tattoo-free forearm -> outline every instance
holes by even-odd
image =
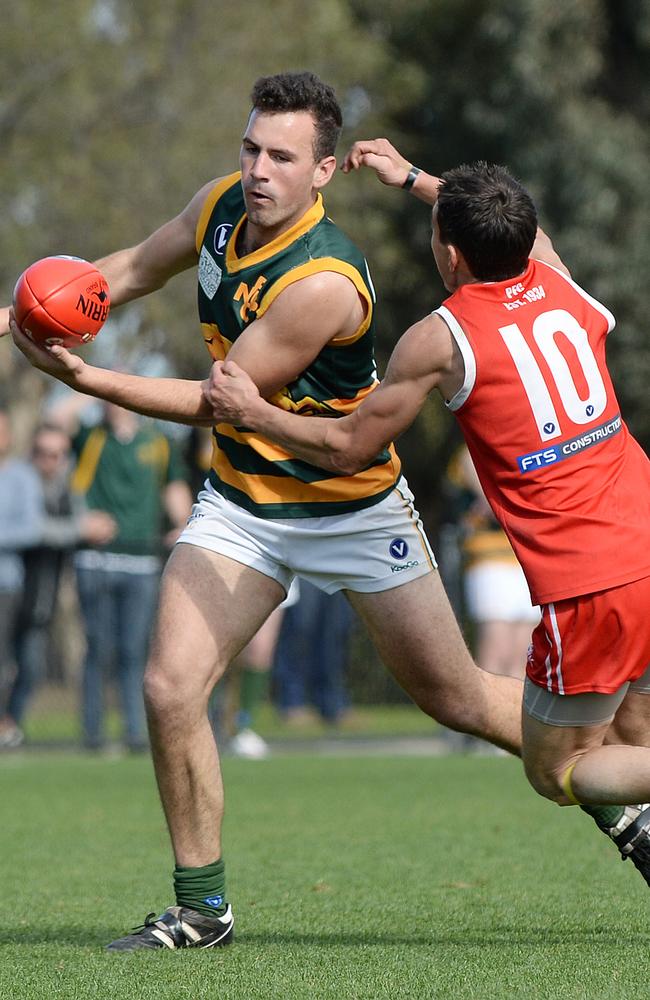
[[[112,371],[85,365],[70,385],[79,392],[105,400],[146,416],[196,426],[212,426],[213,420],[210,407],[201,393],[201,382],[170,378],[153,378]]]
[[[316,466],[343,475],[349,475],[357,471],[357,466],[352,467],[349,443],[350,416],[338,418],[305,417],[285,411],[257,397],[251,404],[246,414],[245,426],[268,437],[295,456]]]
[[[427,204],[432,206],[436,203],[440,186],[440,178],[429,174],[421,170],[410,189],[410,193]]]

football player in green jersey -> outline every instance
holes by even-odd
[[[220,946],[231,941],[234,921],[227,899],[220,836],[223,796],[219,759],[207,713],[209,693],[229,664],[283,599],[294,575],[303,575],[330,593],[343,588],[366,625],[387,667],[422,710],[449,727],[487,739],[516,753],[520,747],[521,683],[480,671],[472,662],[450,608],[432,554],[393,447],[381,451],[360,473],[344,478],[296,458],[261,435],[222,425],[216,427],[212,469],[189,523],[167,564],[163,579],[158,624],[144,683],[153,760],[175,858],[175,904],[137,931],[112,943],[113,950]],[[257,82],[240,152],[240,173],[207,183],[181,212],[140,243],[97,261],[108,281],[114,307],[157,290],[178,272],[198,266],[200,318],[204,337],[213,360],[228,356],[250,375],[261,394],[283,410],[350,413],[376,385],[372,345],[375,294],[362,253],[326,218],[320,193],[334,173],[341,112],[332,89],[308,72],[263,78]],[[13,324],[13,339],[32,364],[79,391],[147,415],[194,425],[212,425],[212,411],[197,381],[140,377],[97,368],[62,348],[40,349]],[[0,315],[0,333],[9,329],[9,310]]]

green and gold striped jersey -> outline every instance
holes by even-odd
[[[377,383],[374,355],[374,295],[366,261],[354,244],[326,216],[321,196],[294,226],[266,245],[243,257],[237,255],[237,239],[247,217],[239,172],[218,181],[204,203],[197,228],[199,316],[205,341],[213,360],[222,360],[243,330],[266,312],[278,295],[292,283],[317,272],[334,271],[350,278],[366,305],[365,319],[352,336],[328,343],[301,375],[272,397],[271,402],[284,409],[304,415],[341,416],[354,410]],[[260,434],[224,424],[215,427],[210,480],[215,489],[231,501],[258,516],[270,518],[314,517],[353,511],[374,505],[390,492],[400,474],[400,463],[392,445],[380,453],[369,466],[354,476],[338,476],[296,458]]]

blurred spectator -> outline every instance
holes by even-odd
[[[532,605],[528,585],[508,540],[489,508],[467,449],[464,445],[453,459],[449,475],[466,494],[465,510],[461,520],[464,563],[464,587],[466,613],[474,628],[474,649],[476,662],[486,671],[524,679],[526,656],[533,628],[540,620],[539,608]]]
[[[348,661],[349,643],[355,618],[354,613],[342,593],[326,594],[313,585],[301,580],[299,601],[287,609],[279,636],[273,676],[276,705],[285,721],[298,722],[312,714],[315,707],[322,720],[330,724],[337,724],[343,720],[350,707],[344,679]]]
[[[77,462],[72,481],[72,490],[84,497],[88,511],[103,511],[115,521],[114,537],[103,544],[85,542],[74,555],[79,599],[86,641],[82,688],[82,717],[84,746],[98,750],[104,743],[104,683],[111,665],[115,665],[124,720],[124,742],[130,750],[137,751],[146,748],[142,679],[157,602],[162,553],[172,545],[190,514],[192,498],[186,482],[186,472],[173,443],[153,423],[115,405],[105,403],[102,423],[93,427],[79,426],[72,440]],[[70,427],[88,402],[85,396],[63,400],[53,412],[54,417]],[[165,515],[172,528],[165,531]]]
[[[238,657],[234,664],[239,685],[239,695],[234,724],[234,733],[229,746],[230,753],[239,757],[251,759],[263,759],[269,755],[269,745],[255,730],[258,709],[267,698],[271,673],[285,611],[298,601],[300,592],[298,579],[294,578],[286,598],[272,613]]]
[[[115,534],[115,521],[102,511],[86,511],[81,498],[75,499],[70,490],[70,440],[66,432],[54,425],[42,424],[34,433],[31,457],[32,465],[40,478],[45,508],[38,544],[23,551],[24,585],[16,619],[13,645],[17,671],[7,704],[6,715],[0,721],[0,733],[18,745],[24,738],[20,727],[33,689],[44,673],[47,661],[49,632],[55,612],[60,580],[65,561],[73,548],[81,539],[91,544],[104,544]]]
[[[4,703],[7,686],[14,666],[12,644],[16,616],[24,582],[24,571],[22,550],[38,542],[43,516],[43,497],[39,478],[30,464],[11,455],[12,438],[9,416],[5,409],[0,409],[0,694]],[[0,721],[0,747],[12,747],[21,743],[21,734],[19,730]]]

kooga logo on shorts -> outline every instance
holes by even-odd
[[[391,565],[391,572],[396,573],[413,568],[419,565],[419,560],[412,560],[404,564],[395,564]]]

